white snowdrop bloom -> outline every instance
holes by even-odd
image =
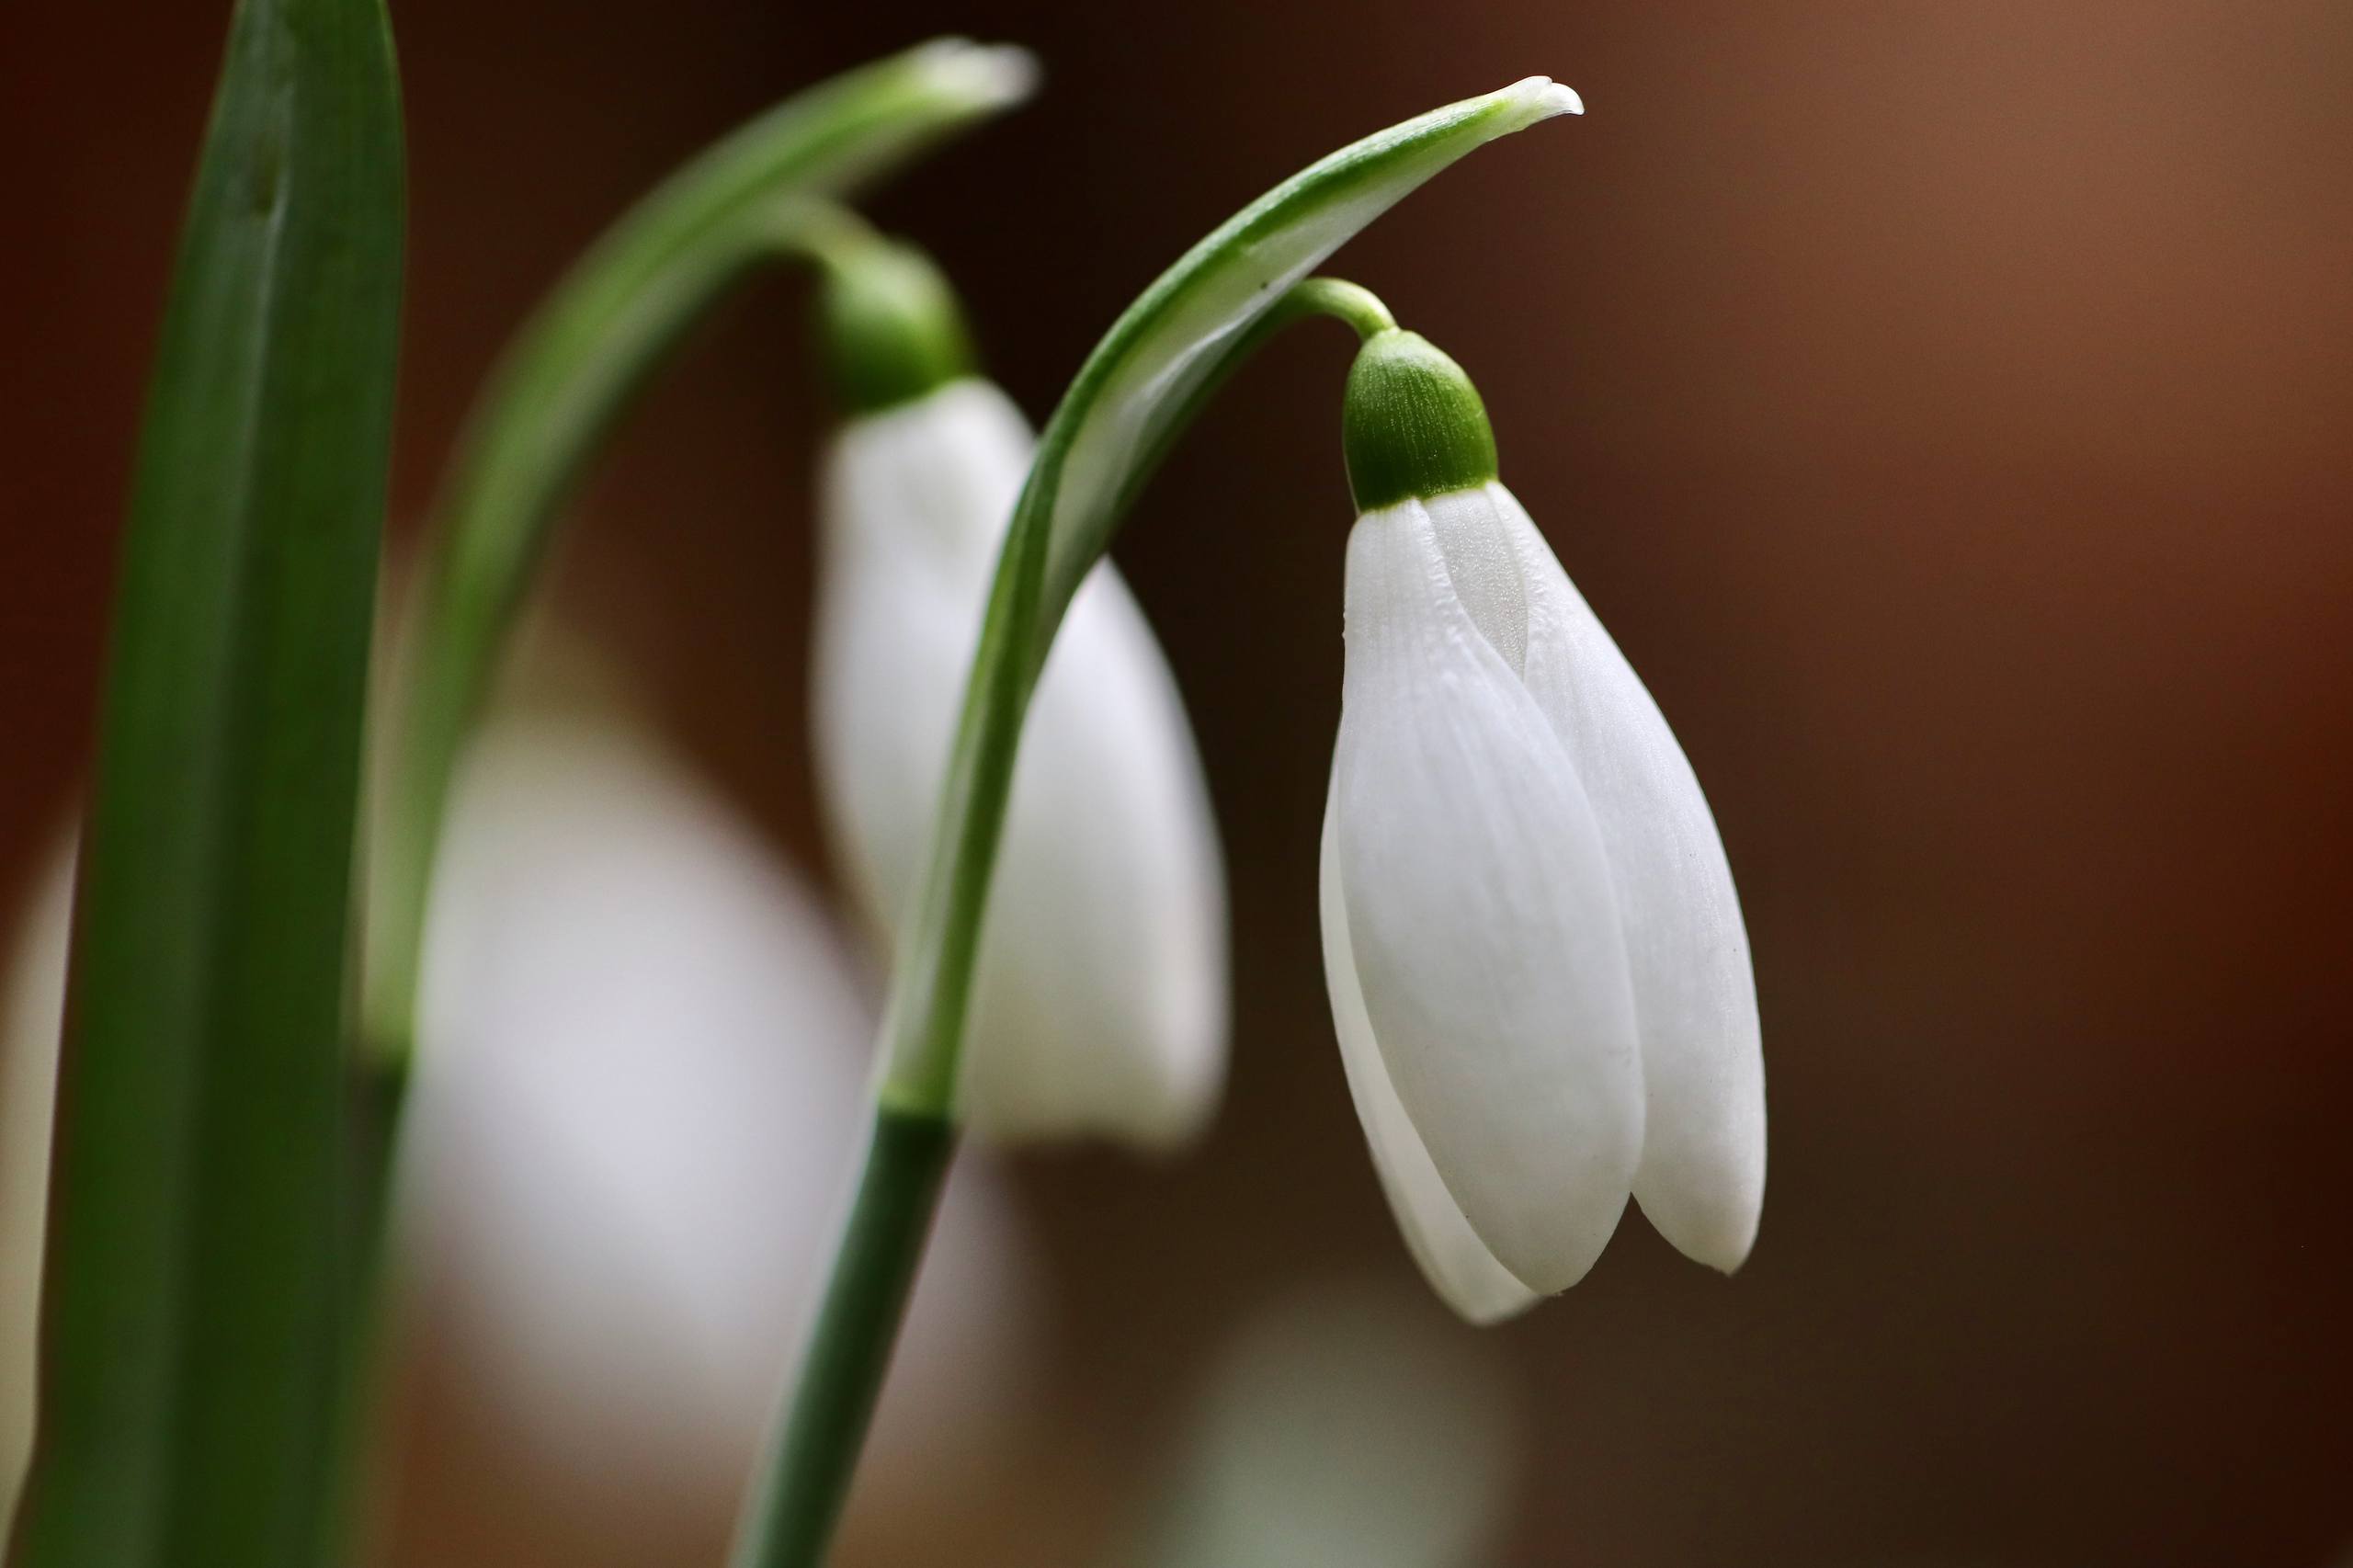
[[[608,712],[542,713],[492,722],[473,744],[454,802],[428,926],[414,1093],[402,1157],[404,1233],[436,1320],[444,1324],[506,1452],[564,1497],[617,1526],[733,1495],[749,1469],[822,1284],[833,1231],[857,1164],[874,1023],[849,959],[813,898],[735,814],[641,731]],[[1004,1416],[1029,1358],[1029,1244],[984,1157],[958,1168],[877,1422],[874,1481],[884,1501],[919,1495],[917,1478],[981,1466],[1014,1435]]]
[[[733,1498],[751,1463],[822,1283],[833,1228],[857,1163],[874,1022],[846,952],[813,897],[740,819],[615,703],[604,671],[541,641],[519,660],[526,696],[484,724],[459,784],[431,912],[415,1070],[399,1166],[403,1241],[415,1256],[411,1275],[451,1342],[519,1475],[616,1528]],[[1022,1427],[1010,1416],[1030,1363],[1036,1310],[1031,1244],[984,1153],[960,1162],[878,1418],[870,1479],[879,1507],[934,1497],[941,1472],[980,1479]],[[29,1449],[40,1244],[74,862],[69,838],[22,914],[0,1002],[0,1528]]]
[[[6,1540],[30,1458],[34,1435],[38,1327],[52,1122],[66,980],[68,936],[74,894],[74,846],[70,835],[50,853],[10,931],[6,971],[0,977],[0,1540]]]
[[[1697,779],[1658,709],[1495,471],[1494,441],[1474,389],[1454,363],[1415,335],[1392,331],[1370,338],[1350,378],[1345,434],[1359,516],[1347,546],[1344,705],[1327,802],[1321,877],[1326,971],[1346,1070],[1381,1182],[1412,1251],[1442,1296],[1472,1321],[1498,1320],[1579,1280],[1606,1244],[1631,1192],[1666,1239],[1690,1256],[1729,1273],[1747,1256],[1759,1220],[1765,1165],[1764,1068],[1747,942],[1724,850]]]
[[[1117,572],[1106,562],[1081,586],[1042,672],[1027,723],[986,918],[958,1108],[966,1124],[995,1140],[1107,1134],[1155,1149],[1183,1142],[1206,1122],[1222,1085],[1227,1026],[1226,927],[1222,871],[1201,767],[1174,681],[1144,617]],[[835,272],[826,302],[838,380],[853,412],[824,456],[813,702],[817,774],[837,851],[858,896],[882,934],[900,929],[915,902],[994,567],[1035,445],[1029,425],[998,388],[970,374],[951,298],[926,262],[896,248]]]

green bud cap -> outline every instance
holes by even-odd
[[[1358,511],[1368,512],[1401,502],[1483,485],[1498,477],[1497,454],[1492,428],[1478,392],[1458,364],[1418,334],[1392,328],[1367,337],[1350,371],[1345,394],[1343,437],[1348,479]]]
[[[918,249],[896,243],[876,241],[857,244],[825,256],[819,309],[826,367],[846,413],[853,416],[874,413],[924,396],[943,384],[973,373],[975,358],[958,300],[941,270]]]

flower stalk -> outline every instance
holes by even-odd
[[[1367,340],[1350,374],[1343,424],[1350,483],[1360,513],[1347,551],[1346,671],[1320,869],[1326,972],[1344,1064],[1378,1173],[1409,1248],[1440,1294],[1471,1322],[1496,1322],[1582,1278],[1613,1233],[1631,1195],[1678,1250],[1728,1273],[1745,1261],[1756,1233],[1764,1178],[1765,1125],[1760,1035],[1748,946],[1727,857],[1695,774],[1659,709],[1498,473],[1495,442],[1476,389],[1459,365],[1415,334],[1385,331]]]
[[[942,39],[822,85],[782,103],[686,165],[623,217],[557,287],[508,348],[473,413],[433,522],[413,621],[404,640],[410,660],[396,702],[383,834],[372,859],[361,1017],[363,1041],[394,1106],[411,1047],[425,919],[452,780],[521,602],[559,515],[603,439],[654,371],[719,301],[767,263],[808,255],[806,214],[1026,96],[1035,71],[1024,52]]]
[[[1225,881],[1204,771],[1176,683],[1143,611],[1108,560],[1097,563],[1072,604],[1032,698],[992,892],[958,1087],[960,1121],[991,1143],[1108,1137],[1160,1152],[1184,1145],[1210,1121],[1223,1085],[1227,1025]],[[828,247],[818,313],[843,419],[820,460],[817,594],[812,634],[812,756],[833,855],[881,953],[893,950],[921,881],[924,850],[996,562],[1038,442],[1019,408],[976,368],[953,290],[918,250],[870,235]]]
[[[794,1394],[773,1459],[752,1500],[732,1558],[732,1568],[821,1563],[836,1528],[889,1365],[957,1141],[955,1126],[944,1116],[897,1111],[878,1109],[849,1213],[842,1230]]]

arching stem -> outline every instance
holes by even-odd
[[[823,1562],[875,1403],[953,1147],[955,1089],[990,883],[1006,815],[1022,722],[1063,609],[1102,554],[1139,488],[1218,384],[1274,331],[1302,315],[1336,311],[1361,333],[1391,325],[1386,309],[1354,286],[1307,279],[1336,248],[1427,179],[1482,144],[1582,107],[1573,91],[1532,76],[1500,91],[1443,107],[1344,147],[1287,179],[1219,225],[1144,290],[1097,345],[1048,422],[1002,548],[939,801],[926,878],[899,939],[886,1017],[872,1140],[801,1370],[737,1541],[733,1568],[814,1568]]]

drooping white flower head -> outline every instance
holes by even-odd
[[[485,725],[459,784],[428,928],[415,1079],[402,1156],[404,1227],[417,1281],[472,1383],[510,1479],[565,1498],[568,1511],[620,1531],[732,1496],[754,1458],[819,1287],[858,1140],[874,1025],[849,958],[814,898],[733,809],[642,726],[603,705],[582,712],[507,714]],[[997,1175],[984,1159],[960,1164],[878,1419],[876,1486],[904,1506],[940,1472],[981,1467],[1019,1430],[996,1414],[1028,1362],[1029,1245]]]
[[[1608,1242],[1630,1192],[1670,1243],[1727,1273],[1745,1259],[1757,1228],[1766,1158],[1762,1059],[1748,946],[1724,850],[1697,779],[1658,709],[1496,472],[1492,435],[1475,392],[1455,364],[1414,334],[1387,332],[1370,339],[1350,379],[1347,426],[1350,475],[1360,510],[1347,552],[1346,685],[1323,841],[1322,901],[1327,979],[1348,1080],[1383,1187],[1413,1253],[1441,1294],[1469,1319],[1492,1322],[1577,1282]]]
[[[1031,701],[992,891],[960,1085],[962,1119],[996,1140],[1108,1134],[1149,1148],[1172,1146],[1197,1132],[1212,1109],[1223,1079],[1227,1019],[1224,884],[1202,770],[1174,681],[1142,611],[1108,562],[1093,571],[1074,598]],[[854,412],[824,457],[813,703],[816,772],[839,856],[858,895],[887,938],[913,905],[995,560],[1033,452],[1032,431],[1001,391],[968,372],[945,285],[911,269],[904,255],[893,265],[837,271],[828,289],[837,379]]]

